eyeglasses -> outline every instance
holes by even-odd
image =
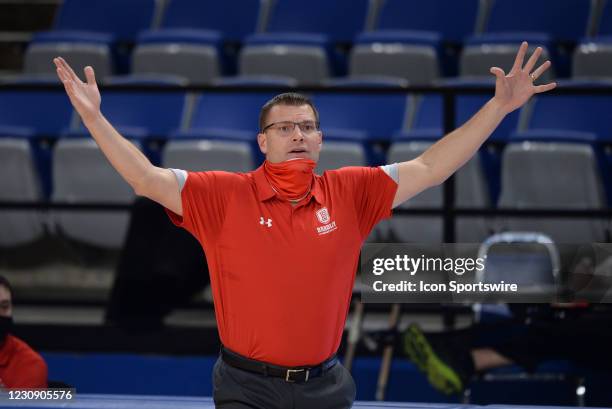
[[[263,128],[261,132],[263,133],[269,129],[273,129],[280,133],[283,136],[289,136],[294,132],[296,124],[304,135],[309,135],[319,131],[319,124],[315,121],[308,121],[297,122],[287,121],[283,121],[270,124]]]

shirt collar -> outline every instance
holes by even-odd
[[[258,201],[264,201],[276,196],[276,194],[272,188],[264,173],[263,164],[260,167],[253,171],[253,175],[256,186]],[[321,177],[316,175],[315,174],[314,182],[309,197],[312,196],[319,204],[323,204],[324,194],[321,185]]]

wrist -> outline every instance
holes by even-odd
[[[90,116],[85,117],[81,117],[82,121],[86,128],[91,129],[89,128],[95,127],[102,123],[104,119],[103,115],[102,115],[101,111],[99,111]]]
[[[487,103],[495,113],[503,117],[505,117],[508,113],[504,103],[500,101],[499,102],[499,98],[493,97]]]

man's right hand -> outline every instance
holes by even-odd
[[[82,82],[65,60],[60,57],[58,57],[53,60],[57,68],[57,73],[65,88],[71,102],[85,124],[94,121],[100,117],[100,113],[101,97],[97,85],[93,68],[87,65],[84,70],[87,81],[86,83]]]

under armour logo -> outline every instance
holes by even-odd
[[[272,219],[268,218],[266,222],[266,220],[264,220],[264,217],[260,217],[260,225],[267,225],[267,227],[271,228],[272,226]]]

